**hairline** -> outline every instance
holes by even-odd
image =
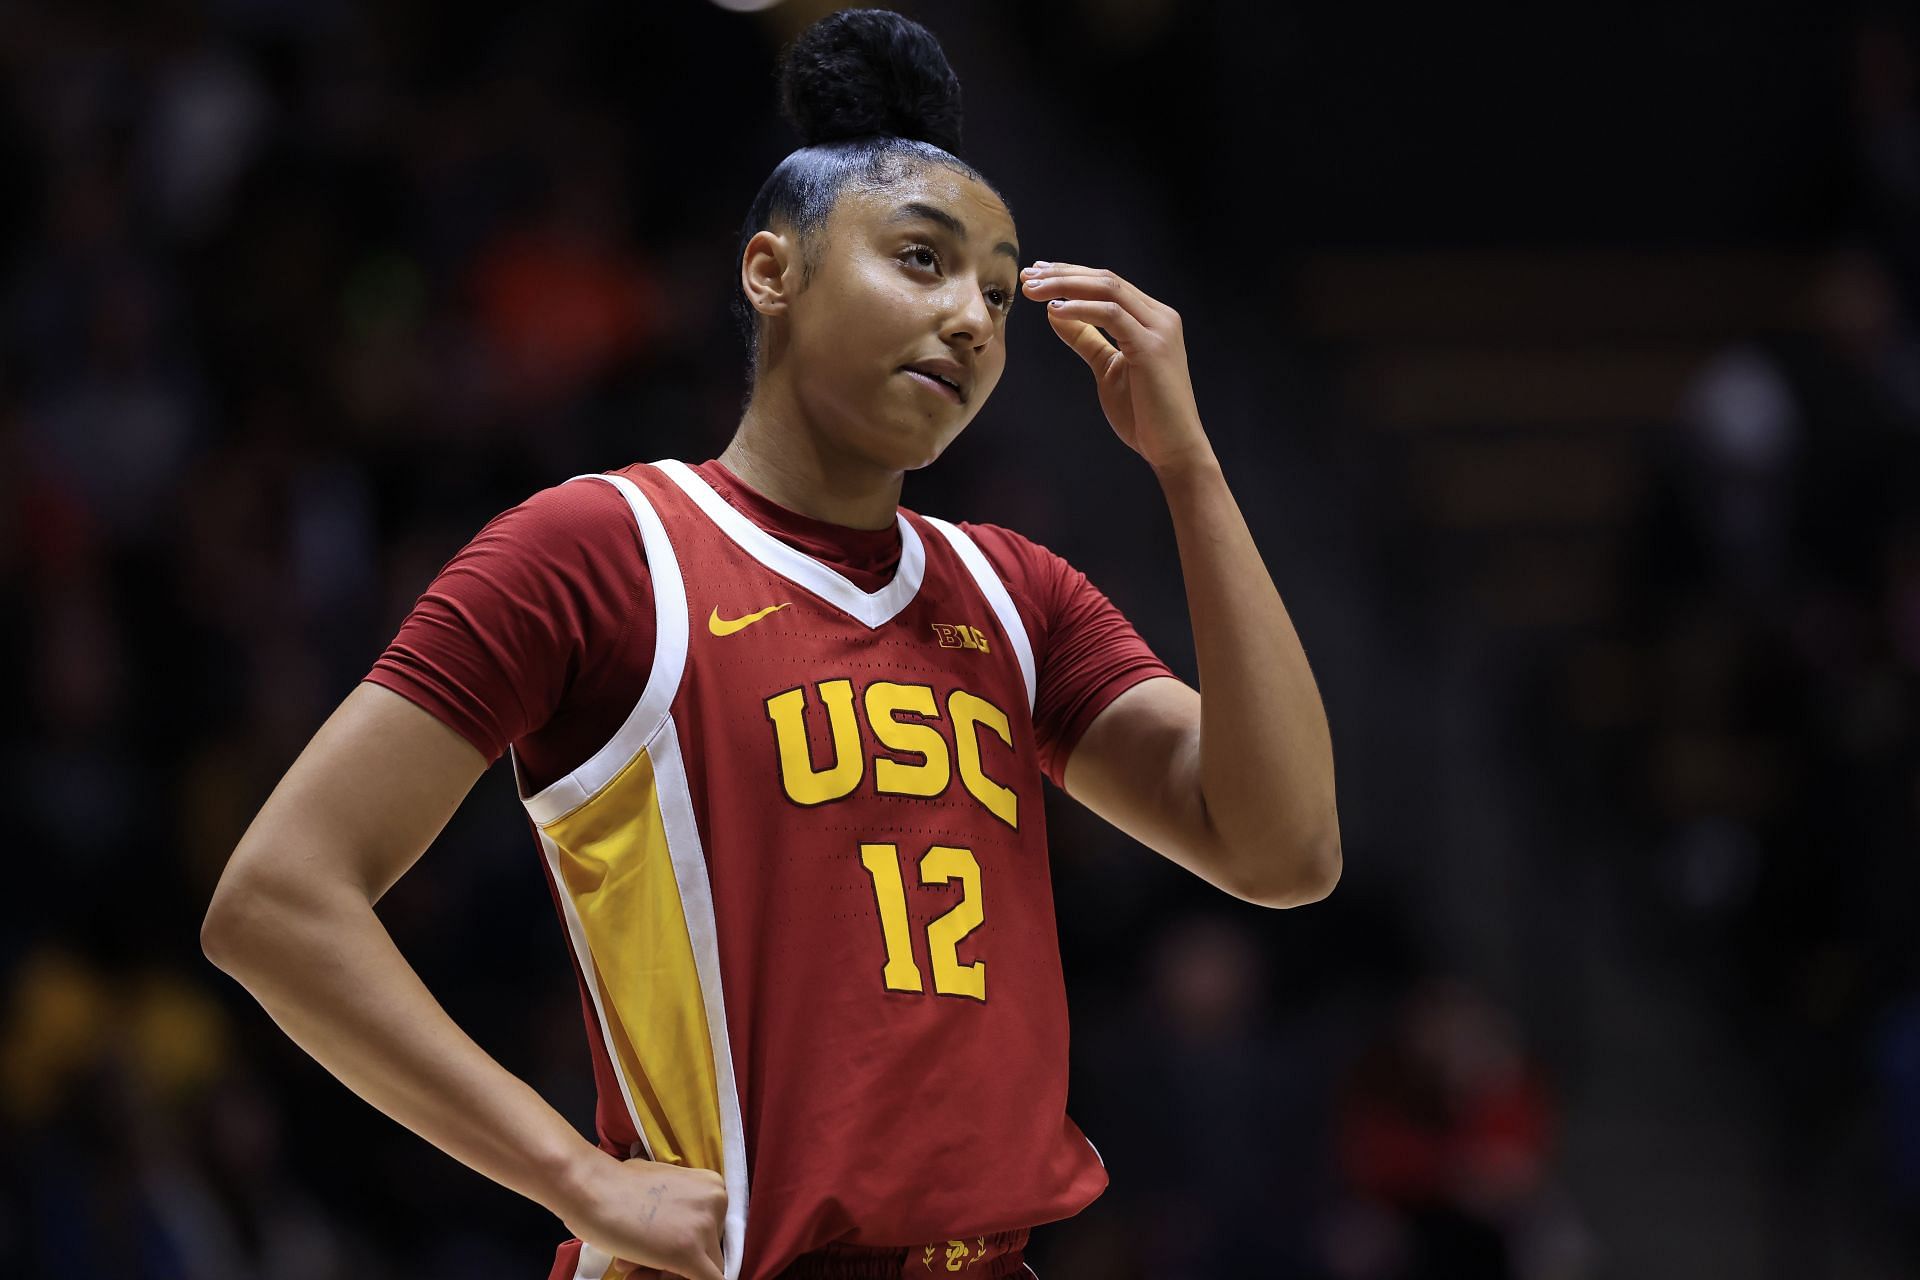
[[[994,195],[1012,220],[1013,211],[1004,194],[972,164],[935,142],[893,134],[877,134],[805,145],[786,155],[761,186],[737,244],[741,251],[759,230],[773,230],[794,235],[800,242],[801,275],[800,290],[807,288],[818,265],[826,230],[849,185],[873,192],[902,181],[930,165],[939,165],[978,182]],[[857,172],[845,172],[835,185],[831,202],[815,218],[796,219],[774,207],[761,214],[758,227],[753,226],[754,211],[768,200],[784,170],[807,152],[832,150],[847,145],[871,148]],[[741,325],[748,351],[746,402],[750,402],[758,382],[760,360],[763,355],[759,336],[765,322],[747,302],[737,276],[730,308]],[[799,213],[807,213],[805,196],[791,196]],[[905,166],[883,177],[891,161]],[[1015,247],[1002,242],[994,247],[997,253]],[[741,267],[737,250],[735,260],[736,274]]]
[[[938,165],[981,184],[999,200],[1011,220],[1012,212],[1003,195],[971,165],[941,148],[938,156],[912,151],[901,156],[913,167],[890,182],[862,176],[850,177],[840,186],[818,227],[810,231],[801,227],[796,233],[801,247],[802,291],[810,284],[834,214],[838,212],[848,191],[856,188],[865,192],[879,193],[926,167]],[[919,201],[909,200],[897,209],[888,222],[904,221],[911,217],[923,217],[952,231],[959,240],[966,240],[965,224],[950,213]],[[1018,246],[1002,240],[994,246],[994,252],[1010,257],[1017,264],[1019,260]]]

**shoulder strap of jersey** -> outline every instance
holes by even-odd
[[[631,479],[617,474],[591,473],[569,479],[601,481],[621,492],[639,528],[655,607],[655,653],[647,683],[637,703],[613,738],[576,769],[533,796],[522,795],[523,804],[537,825],[551,822],[577,808],[606,787],[626,764],[651,741],[666,720],[684,672],[689,640],[686,592],[678,561],[664,525],[648,496]]]
[[[922,516],[951,544],[996,616],[1017,657],[1027,693],[1029,713],[1034,709],[1036,694],[1036,675],[1034,658],[1029,638],[1009,593],[997,573],[972,538],[955,525],[939,518]]]

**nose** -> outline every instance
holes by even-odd
[[[978,349],[984,347],[993,337],[993,317],[991,308],[985,296],[985,287],[974,281],[955,279],[955,290],[958,296],[951,301],[943,326],[943,337],[949,345],[968,345]]]

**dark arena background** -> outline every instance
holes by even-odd
[[[966,155],[1009,195],[1026,256],[1109,265],[1182,312],[1201,413],[1305,643],[1333,726],[1346,869],[1326,902],[1278,912],[1231,900],[1052,795],[1054,873],[1074,1030],[1071,1111],[1109,1163],[1112,1187],[1080,1217],[1037,1229],[1029,1258],[1045,1280],[1906,1277],[1920,1266],[1920,599],[1920,33],[1911,10],[1827,4],[1572,4],[1517,17],[1461,7],[1127,0],[958,0],[905,7],[941,37],[966,89]],[[219,869],[277,777],[369,666],[436,569],[494,514],[572,473],[719,452],[740,410],[744,358],[726,314],[735,233],[761,179],[792,144],[770,78],[780,43],[832,6],[798,0],[741,13],[702,0],[494,7],[319,0],[0,3],[0,726],[10,834],[0,924],[0,1276],[73,1280],[533,1280],[565,1229],[359,1102],[202,956],[196,933]],[[1153,475],[1104,424],[1086,371],[1024,302],[993,403],[903,498],[914,509],[1015,527],[1084,568],[1183,677],[1195,674],[1175,546]],[[379,909],[404,952],[462,1027],[585,1129],[593,1110],[578,996],[532,841],[501,765]]]

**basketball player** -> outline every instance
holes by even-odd
[[[308,1052],[368,1101],[469,1166],[552,1209],[574,1234],[556,1256],[554,1278],[636,1274],[709,1280],[1031,1274],[1021,1255],[1030,1227],[1078,1213],[1108,1181],[1097,1152],[1065,1114],[1068,1032],[1042,812],[1043,775],[1128,833],[1235,897],[1283,908],[1327,895],[1341,868],[1328,728],[1303,651],[1201,428],[1176,313],[1108,270],[1042,261],[1021,269],[1014,219],[996,189],[958,157],[959,89],[933,36],[891,12],[847,10],[812,26],[786,55],[782,90],[805,143],[774,171],[746,220],[738,272],[754,381],[737,433],[718,460],[631,465],[551,487],[496,519],[442,570],[386,652],[290,769],[234,852],[204,924],[204,946]],[[1004,368],[1008,314],[1022,292],[1092,371],[1107,421],[1160,479],[1178,538],[1205,698],[1170,673],[1101,593],[1052,553],[1002,528],[948,523],[899,507],[903,473],[934,461],[988,400]],[[508,752],[575,962],[599,1093],[596,1147],[453,1024],[395,948],[371,907],[424,851],[489,762]]]

